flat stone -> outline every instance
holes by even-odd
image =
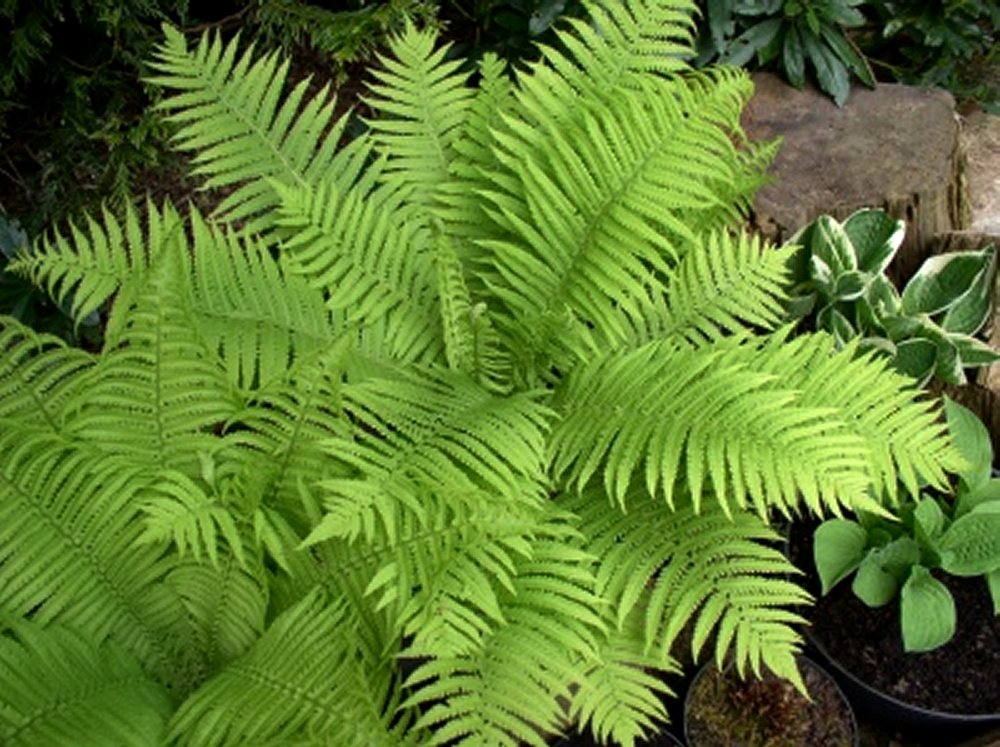
[[[901,277],[907,276],[922,262],[930,238],[939,233],[966,228],[970,218],[963,180],[963,161],[953,97],[945,91],[894,84],[881,84],[874,90],[856,86],[846,106],[838,109],[828,97],[809,87],[798,91],[771,73],[754,73],[755,92],[744,113],[743,124],[752,140],[780,137],[784,140],[771,170],[774,181],[759,191],[754,203],[753,223],[762,234],[779,243],[823,212],[842,218],[862,207],[881,207],[907,222],[907,234],[900,251]]]
[[[1000,238],[1000,116],[977,111],[964,118],[962,126],[962,140],[967,162],[966,172],[972,217],[970,228],[975,231]]]

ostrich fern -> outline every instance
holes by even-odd
[[[544,744],[545,735],[577,727],[607,742],[629,744],[664,718],[662,672],[674,671],[677,636],[690,624],[694,646],[796,679],[797,605],[807,603],[767,523],[774,512],[841,512],[893,500],[897,487],[942,482],[958,462],[929,405],[883,363],[819,334],[791,337],[781,323],[788,252],[739,236],[738,226],[774,147],[746,142],[737,122],[751,85],[737,69],[693,71],[683,61],[692,30],[688,0],[594,1],[537,64],[511,81],[495,57],[482,60],[475,87],[431,32],[408,27],[373,74],[370,129],[347,144],[326,90],[307,100],[305,82],[286,92],[285,64],[207,35],[191,50],[178,30],[166,29],[152,81],[175,92],[162,105],[199,172],[230,194],[212,217],[161,206],[90,220],[47,238],[13,265],[82,317],[110,305],[106,344],[98,354],[75,350],[4,317],[0,322],[0,739],[6,745],[316,745]]]

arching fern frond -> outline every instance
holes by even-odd
[[[581,527],[588,539],[585,549],[597,557],[596,575],[598,592],[611,604],[612,615],[620,627],[630,625],[633,614],[642,617],[644,650],[666,658],[683,628],[693,622],[693,653],[695,659],[714,631],[715,658],[721,663],[731,653],[741,674],[748,667],[759,675],[762,665],[787,678],[799,681],[794,658],[802,643],[797,627],[804,619],[789,608],[809,604],[811,597],[787,578],[798,571],[774,545],[781,537],[753,514],[737,513],[728,518],[717,506],[705,506],[697,513],[690,504],[668,512],[662,503],[635,490],[627,513],[608,510],[607,497],[599,491],[590,491],[569,502],[581,518]]]
[[[165,38],[151,65],[158,74],[148,81],[178,91],[157,106],[172,113],[167,118],[181,126],[175,138],[179,149],[195,151],[195,173],[208,175],[207,188],[240,185],[219,206],[217,213],[231,223],[253,218],[248,227],[263,230],[271,224],[266,211],[278,203],[270,180],[300,186],[317,183],[322,179],[352,183],[358,176],[370,151],[366,139],[361,137],[342,149],[336,149],[349,120],[345,114],[328,130],[335,106],[326,89],[305,102],[309,81],[302,80],[283,98],[288,62],[280,63],[273,53],[255,61],[252,47],[240,56],[238,36],[224,46],[219,37],[203,36],[196,49],[189,50],[182,32],[165,25]]]
[[[181,607],[161,582],[173,563],[159,548],[139,545],[138,494],[148,480],[145,471],[115,459],[99,459],[96,448],[69,448],[57,437],[38,435],[7,422],[0,433],[0,608],[43,624],[55,622],[70,624],[97,643],[110,637],[141,661],[147,670],[165,676],[172,666],[169,633],[178,631]]]
[[[295,364],[330,346],[336,335],[321,292],[311,286],[302,278],[288,273],[260,241],[212,230],[192,208],[191,229],[193,240],[188,275],[190,279],[190,318],[209,349],[217,353],[232,384],[244,391],[263,388],[283,378]]]
[[[464,656],[441,656],[421,665],[405,683],[416,691],[404,705],[429,705],[416,724],[434,730],[428,744],[484,745],[545,745],[544,735],[562,731],[563,702],[570,697],[570,685],[581,677],[585,661],[594,661],[601,629],[600,602],[593,594],[590,558],[568,542],[547,540],[534,543],[531,559],[520,563],[513,590],[504,595],[503,608],[508,621],[493,632],[479,649]]]
[[[102,209],[100,222],[90,215],[84,215],[85,230],[70,221],[68,237],[56,231],[51,237],[41,239],[30,252],[20,256],[8,265],[8,270],[29,277],[33,283],[46,289],[53,299],[68,308],[70,315],[78,324],[90,314],[97,311],[125,288],[127,297],[143,286],[153,261],[172,243],[184,243],[183,226],[175,209],[167,203],[160,210],[148,200],[142,216],[131,203],[127,206],[124,218],[121,222],[106,208]]]
[[[778,328],[784,312],[785,288],[788,276],[787,262],[791,252],[790,248],[777,249],[764,245],[757,239],[716,231],[699,240],[698,244],[687,252],[676,268],[672,269],[667,279],[666,318],[651,331],[663,337],[680,336],[695,344],[716,341],[727,335],[741,334],[758,330],[769,331]]]
[[[625,340],[630,319],[643,318],[649,295],[664,293],[662,278],[672,263],[698,243],[688,220],[690,213],[709,212],[731,221],[738,216],[718,195],[719,184],[745,184],[747,179],[729,132],[704,113],[709,106],[723,107],[729,99],[744,100],[750,93],[749,79],[735,73],[708,91],[664,80],[648,93],[621,91],[606,105],[566,121],[554,112],[563,110],[559,101],[546,101],[554,110],[537,119],[506,117],[495,153],[502,167],[490,173],[494,188],[486,194],[488,216],[509,238],[485,243],[495,268],[488,276],[492,291],[502,300],[520,330],[518,344],[533,350],[543,350],[554,342],[538,332],[545,331],[543,320],[567,309],[613,347]],[[731,105],[729,130],[736,129],[740,106]]]
[[[196,333],[179,280],[180,266],[166,258],[128,313],[128,327],[107,341],[109,348],[81,385],[82,393],[71,405],[73,412],[69,427],[78,439],[97,444],[105,452],[120,454],[148,464],[183,469],[195,474],[198,451],[211,452],[218,443],[213,431],[239,409],[239,403],[223,373]]]
[[[45,429],[52,433],[64,433],[65,406],[78,390],[80,379],[94,363],[94,357],[78,349],[68,347],[62,340],[53,336],[38,334],[11,317],[0,317],[0,418],[15,420]]]
[[[493,395],[464,376],[447,371],[420,372],[403,370],[393,379],[373,378],[343,389],[344,408],[359,427],[353,439],[333,439],[326,446],[329,454],[356,469],[358,476],[322,481],[328,514],[311,535],[311,542],[338,536],[350,539],[363,535],[370,541],[386,533],[391,542],[400,509],[423,515],[419,494],[426,490],[455,495],[483,490],[511,503],[537,504],[544,494],[544,442],[552,413],[540,403],[540,392],[526,391],[504,396]]]
[[[278,189],[282,202],[277,222],[281,229],[283,258],[290,272],[301,276],[325,294],[328,306],[336,313],[342,328],[381,324],[383,356],[399,360],[435,360],[442,351],[442,337],[436,305],[436,284],[428,234],[416,220],[408,220],[395,190],[385,188],[373,193],[359,185],[345,190],[327,181],[315,189]]]
[[[223,669],[187,699],[170,723],[170,737],[182,745],[241,745],[324,737],[334,731],[341,720],[348,719],[350,711],[344,708],[353,699],[348,689],[355,682],[350,673],[355,666],[352,621],[342,601],[327,602],[321,594],[312,594],[276,619],[248,651]]]
[[[873,494],[895,500],[900,481],[913,496],[925,484],[943,486],[947,480],[946,473],[961,470],[961,458],[949,443],[946,425],[939,416],[938,405],[931,400],[918,401],[914,381],[894,371],[887,361],[872,353],[862,354],[855,343],[838,352],[833,337],[821,334],[792,338],[786,331],[767,341],[766,354],[754,357],[754,366],[761,371],[779,372],[789,386],[802,389],[802,399],[837,408],[838,418],[863,440],[869,453]]]
[[[456,141],[461,132],[466,111],[473,94],[467,83],[468,74],[460,72],[464,60],[447,58],[449,45],[435,46],[438,35],[435,29],[418,30],[411,22],[391,44],[392,56],[378,55],[381,66],[371,70],[376,82],[368,86],[375,96],[366,100],[379,116],[369,120],[377,150],[387,157],[387,179],[407,189],[411,203],[426,208],[435,205],[437,190],[449,179]]]
[[[95,747],[148,747],[162,742],[172,708],[166,688],[144,672],[136,660],[112,642],[101,642],[67,627],[53,625],[43,628],[34,622],[0,622],[0,742],[11,747],[75,747],[84,743]]]
[[[582,487],[594,474],[601,474],[607,494],[623,506],[632,479],[643,473],[649,494],[661,493],[669,505],[673,505],[674,483],[680,475],[697,503],[704,487],[726,511],[751,506],[764,517],[775,507],[786,512],[804,499],[811,507],[837,511],[842,507],[870,506],[865,476],[872,465],[865,441],[837,417],[837,411],[820,400],[804,400],[774,372],[765,372],[755,362],[761,350],[754,344],[689,349],[653,342],[632,352],[609,354],[575,370],[553,404],[564,415],[554,428],[549,444],[554,474]]]
[[[599,744],[634,745],[636,740],[659,729],[669,718],[662,699],[676,695],[663,680],[667,675],[680,673],[677,663],[645,644],[641,615],[633,613],[622,626],[611,626],[591,665],[576,684],[568,712],[578,731],[589,730]]]

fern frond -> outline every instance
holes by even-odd
[[[778,250],[764,245],[758,239],[717,232],[708,235],[687,252],[676,268],[672,269],[667,280],[666,315],[656,332],[663,337],[680,336],[696,345],[719,340],[727,335],[736,335],[758,330],[769,331],[776,329],[782,320],[788,275],[787,264],[790,253],[788,248]]]
[[[207,188],[240,185],[218,207],[217,214],[231,223],[253,218],[247,227],[261,231],[271,226],[267,211],[278,204],[271,180],[302,187],[326,179],[352,183],[361,171],[370,149],[365,137],[337,150],[348,121],[346,114],[328,128],[335,106],[326,88],[305,102],[309,81],[302,80],[282,99],[289,62],[280,63],[275,53],[254,61],[253,47],[239,55],[239,36],[224,46],[219,37],[203,36],[196,49],[189,50],[182,32],[165,25],[165,39],[157,51],[151,67],[158,73],[147,81],[179,92],[163,100],[157,108],[171,112],[167,119],[181,126],[175,137],[178,148],[194,152],[195,173],[207,175]]]
[[[216,566],[189,561],[180,563],[167,575],[166,582],[174,590],[184,607],[192,632],[193,646],[201,656],[205,672],[214,672],[230,661],[244,654],[264,632],[268,600],[268,586],[261,569],[248,567],[246,563],[240,564],[231,553],[226,553]]]
[[[342,328],[379,326],[384,357],[400,360],[434,360],[441,354],[443,344],[436,306],[433,257],[428,248],[429,236],[416,220],[407,220],[394,190],[384,189],[374,193],[358,185],[344,190],[331,183],[324,183],[315,189],[278,189],[282,202],[277,222],[281,229],[283,258],[291,274],[301,275],[314,287],[322,291]]]
[[[327,602],[321,594],[312,594],[276,619],[246,653],[229,664],[188,698],[170,721],[170,736],[179,744],[243,745],[324,735],[346,716],[343,704],[351,702],[350,693],[345,691],[353,681],[349,671],[356,665],[351,634],[352,622],[343,601]]]
[[[491,325],[488,308],[484,302],[474,303],[465,279],[465,272],[460,259],[447,236],[442,231],[436,238],[436,262],[438,274],[440,304],[445,346],[445,356],[450,369],[465,373],[484,388],[500,393],[510,389],[510,361],[501,347],[499,337]]]
[[[568,713],[579,731],[589,728],[596,741],[603,744],[633,745],[637,740],[659,728],[669,718],[662,699],[675,695],[663,680],[666,675],[680,673],[677,663],[657,651],[651,651],[644,641],[641,615],[633,614],[621,627],[612,627],[598,649],[597,655],[575,689]]]
[[[160,549],[136,544],[141,528],[136,497],[149,481],[145,471],[116,459],[103,458],[95,448],[69,448],[61,438],[35,433],[7,422],[0,431],[0,593],[0,608],[45,624],[56,622],[70,624],[96,642],[111,638],[139,659],[149,671],[165,674],[172,660],[168,632],[177,631],[182,608],[161,582],[173,565]]]
[[[381,67],[373,69],[374,83],[368,86],[374,96],[365,100],[379,115],[368,122],[373,132],[377,150],[387,157],[387,180],[407,189],[411,204],[427,208],[435,205],[439,186],[448,180],[455,147],[473,93],[466,83],[469,74],[460,72],[463,63],[461,59],[447,59],[449,45],[434,47],[439,33],[434,29],[419,30],[409,21],[403,32],[390,42],[391,55],[378,55]]]
[[[107,208],[103,208],[100,222],[90,215],[84,215],[85,230],[70,221],[68,237],[56,231],[51,237],[41,239],[30,252],[20,256],[8,265],[8,270],[29,277],[37,286],[43,286],[54,300],[68,309],[75,322],[79,324],[90,314],[99,310],[125,287],[134,291],[143,286],[153,261],[172,243],[185,242],[179,214],[168,203],[159,210],[148,200],[142,217],[131,203],[127,207],[123,221],[119,221]]]
[[[428,744],[495,745],[545,745],[544,735],[562,731],[563,702],[570,697],[570,685],[582,678],[582,661],[594,660],[602,625],[598,600],[593,594],[589,557],[565,541],[543,540],[532,545],[532,558],[520,563],[512,591],[504,594],[503,605],[506,621],[485,640],[481,648],[463,656],[441,656],[421,665],[405,683],[416,691],[404,705],[431,704],[418,720],[417,726],[434,730]]]
[[[697,503],[704,485],[724,509],[751,506],[764,517],[773,507],[787,512],[804,499],[811,507],[833,510],[867,504],[869,453],[863,440],[836,417],[836,410],[819,401],[801,399],[776,373],[767,372],[755,363],[760,352],[757,344],[726,345],[704,348],[674,348],[668,343],[650,343],[631,352],[609,354],[572,372],[554,405],[564,415],[554,428],[549,444],[553,474],[582,488],[594,474],[601,473],[606,493],[622,506],[634,475],[643,472],[649,494],[661,493],[671,507],[675,482],[680,475]]]
[[[585,549],[598,557],[596,573],[598,593],[609,602],[618,626],[626,626],[634,613],[643,616],[643,648],[666,658],[685,625],[694,622],[693,652],[695,659],[714,629],[716,660],[721,661],[732,653],[741,674],[748,665],[758,674],[762,664],[785,677],[798,678],[793,658],[801,645],[801,637],[795,628],[804,618],[788,608],[810,603],[810,596],[787,578],[798,571],[773,545],[781,537],[757,517],[740,511],[728,518],[718,506],[704,506],[699,513],[689,504],[670,513],[658,500],[635,492],[627,513],[608,510],[608,497],[599,491],[590,491],[568,502],[581,518],[581,527],[588,539]]]
[[[404,509],[420,516],[424,513],[418,497],[424,490],[456,495],[483,490],[512,503],[536,504],[544,494],[544,443],[551,413],[540,401],[540,392],[524,391],[505,396],[493,395],[462,375],[440,370],[402,371],[394,379],[372,379],[343,387],[344,407],[359,428],[353,439],[332,439],[326,447],[330,455],[351,466],[360,476],[322,481],[328,514],[311,535],[311,542],[336,537],[351,539],[362,535],[371,540],[386,533],[392,542],[397,512]]]
[[[239,403],[224,374],[197,336],[178,277],[180,267],[166,256],[163,263],[129,311],[128,328],[106,341],[109,348],[81,385],[81,393],[70,405],[74,410],[68,426],[78,439],[97,444],[102,450],[163,467],[193,471],[199,451],[211,452],[218,445],[214,431],[239,409]]]
[[[496,156],[502,168],[489,173],[495,185],[485,196],[490,220],[508,235],[504,240],[484,242],[495,268],[488,276],[490,287],[516,321],[520,346],[542,351],[554,341],[538,336],[546,318],[568,311],[613,347],[626,339],[630,319],[643,318],[650,296],[664,293],[663,278],[673,263],[698,243],[689,226],[691,213],[708,212],[731,221],[738,216],[719,196],[720,185],[748,181],[729,132],[736,129],[740,107],[732,105],[727,129],[704,112],[710,103],[721,108],[730,99],[743,100],[750,94],[749,78],[735,74],[706,91],[667,80],[645,93],[621,91],[605,106],[586,111],[568,122],[558,114],[562,105],[553,99],[542,102],[553,110],[539,113],[538,119],[508,116],[497,134]]]
[[[779,372],[789,386],[801,388],[802,399],[838,409],[837,417],[863,440],[869,453],[869,468],[873,493],[895,499],[900,481],[911,495],[917,495],[922,485],[947,485],[947,473],[961,470],[961,458],[949,443],[946,427],[933,400],[917,400],[917,388],[912,380],[894,371],[887,361],[872,353],[862,354],[856,342],[837,352],[833,337],[820,334],[795,338],[780,333],[768,342],[766,355],[762,355],[754,365],[761,371]]]
[[[288,274],[259,241],[212,230],[192,208],[190,228],[193,238],[188,275],[190,279],[190,316],[200,335],[210,350],[216,351],[232,384],[243,391],[263,388],[283,378],[293,365],[330,346],[334,340],[333,324],[321,293],[299,277]]]
[[[67,627],[53,625],[43,628],[36,623],[14,622],[0,625],[0,742],[11,747],[75,747],[84,743],[96,747],[148,747],[162,742],[172,708],[167,690],[143,671],[138,661],[115,644],[96,640]]]
[[[68,347],[63,341],[53,336],[39,334],[10,317],[0,317],[0,418],[9,419],[43,428],[54,434],[64,434],[65,406],[79,389],[79,381],[94,364],[94,357],[78,349]]]

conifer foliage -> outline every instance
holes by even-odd
[[[169,27],[153,63],[156,83],[174,92],[162,105],[199,172],[230,194],[214,216],[152,205],[118,219],[106,214],[39,243],[16,267],[79,316],[110,305],[104,350],[84,353],[5,318],[0,327],[0,741],[9,745],[544,745],[546,737],[577,728],[611,744],[630,744],[665,718],[661,674],[676,669],[674,643],[690,622],[694,647],[734,656],[741,671],[772,670],[796,680],[797,610],[809,597],[792,583],[768,520],[806,506],[824,514],[892,500],[897,484],[941,483],[958,462],[931,409],[886,365],[819,334],[791,338],[781,324],[788,253],[739,235],[737,228],[774,147],[746,142],[737,122],[751,85],[740,70],[688,68],[692,4],[686,0],[593,1],[534,66],[510,79],[497,59],[486,56],[472,81],[432,32],[408,26],[372,75],[369,131],[346,144],[329,95],[285,86],[286,67],[275,57],[207,35],[194,44]]]

